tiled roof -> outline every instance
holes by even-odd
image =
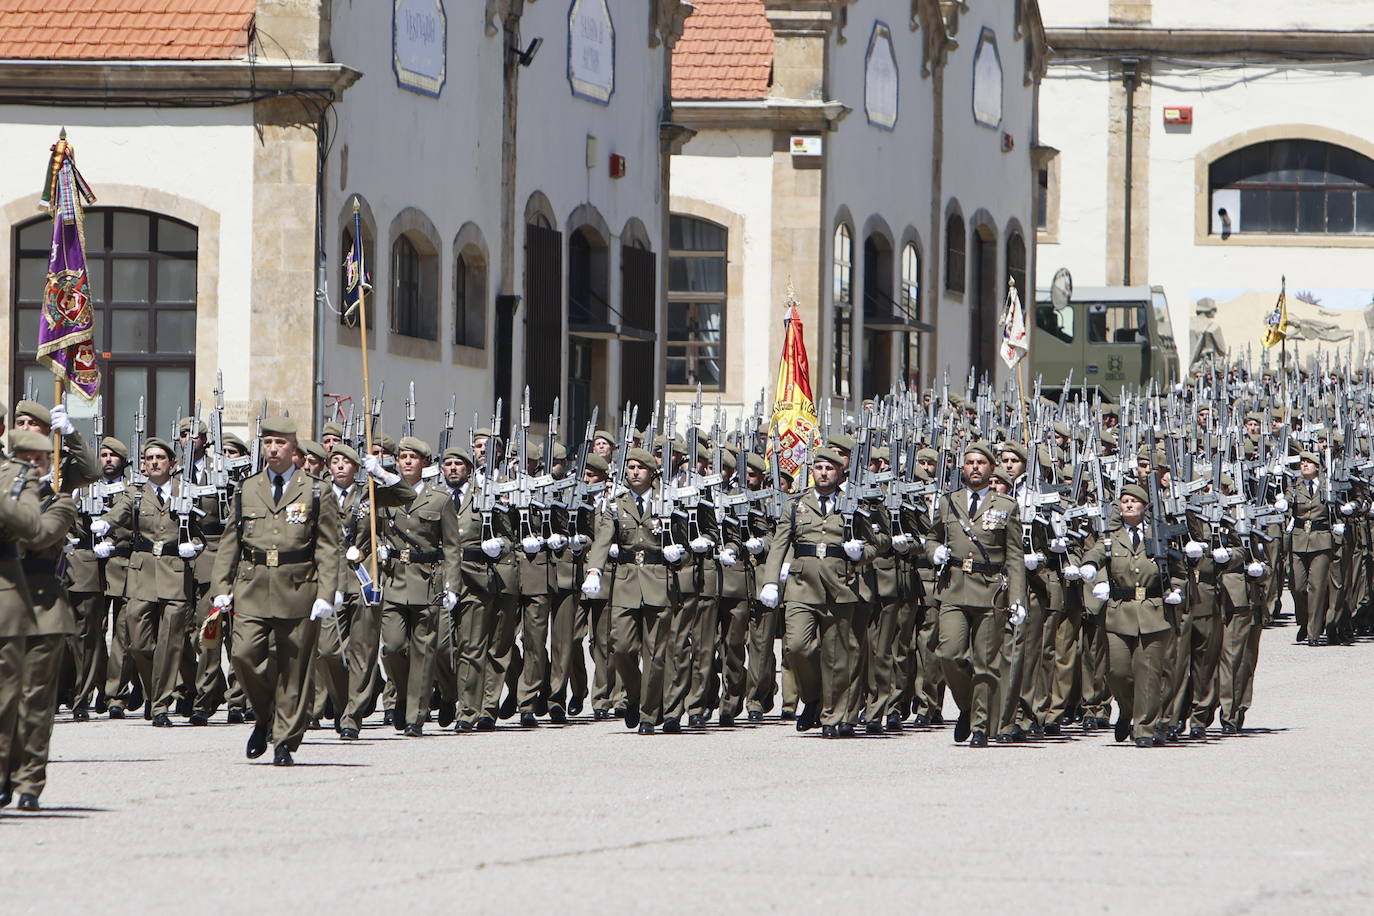
[[[764,14],[764,0],[693,0],[696,10],[686,20],[683,34],[675,46],[672,65],[672,97],[683,100],[753,100],[766,98],[769,92],[773,55],[773,34]]]
[[[0,59],[115,60],[202,60],[243,58],[247,53],[249,30],[257,0],[0,0]]]

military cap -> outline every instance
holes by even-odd
[[[441,457],[441,462],[451,458],[456,458],[465,462],[470,466],[474,466],[474,462],[467,449],[457,446],[451,446],[446,449]]]
[[[190,433],[194,418],[188,416],[181,418],[178,424],[178,433]],[[197,429],[197,436],[204,436],[208,433],[208,428],[206,424],[202,422],[198,422]]]
[[[261,435],[296,436],[298,427],[296,421],[289,417],[277,415],[265,417],[261,425]]]
[[[30,416],[46,426],[51,426],[51,413],[49,408],[35,401],[27,399],[22,399],[15,406],[15,416],[26,415]]]
[[[950,393],[948,396],[948,400],[950,404],[956,407],[962,407],[964,403],[964,397],[957,393]]]
[[[749,453],[747,467],[762,474],[768,473],[768,464],[762,455],[755,453]]]
[[[933,462],[938,460],[938,453],[934,448],[925,447],[918,450],[916,457],[917,461],[927,460]]]
[[[628,453],[626,459],[628,461],[635,461],[651,469],[657,470],[659,465],[657,460],[652,453],[645,449],[641,448],[631,448]]]
[[[853,436],[841,431],[835,431],[830,434],[825,442],[825,446],[833,449],[841,450],[847,452],[852,452],[857,444]]]
[[[610,470],[609,462],[602,456],[594,453],[589,453],[586,458],[586,467],[603,474],[609,474]]]
[[[1119,417],[1118,408],[1114,405],[1110,404],[1100,405],[1099,411],[1102,417],[1110,416],[1113,417]]]
[[[10,431],[9,438],[11,452],[29,451],[44,452],[51,451],[52,443],[50,439],[35,430],[18,428]]]
[[[527,460],[541,461],[543,458],[543,446],[541,442],[529,442],[526,447],[526,456]]]
[[[593,441],[599,438],[607,440],[612,446],[618,447],[619,443],[617,437],[610,432],[604,429],[597,429],[593,436]],[[642,432],[640,436],[642,439]]]
[[[332,434],[340,438],[344,438],[344,430],[342,425],[333,421],[331,421],[324,424],[321,433],[321,438]]]
[[[1100,443],[1104,446],[1113,448],[1117,446],[1118,442],[1117,434],[1113,432],[1104,430],[1100,433],[1099,438]]]
[[[710,450],[704,442],[698,440],[696,450],[696,456],[698,460],[705,461],[710,461],[711,459]]]
[[[792,472],[787,470],[786,468],[780,467],[779,472],[780,477],[785,479],[789,482],[795,480],[795,476]]]
[[[100,443],[100,449],[108,449],[127,461],[129,456],[127,446],[121,441],[116,438],[109,436],[105,436]]]
[[[1145,489],[1137,484],[1127,484],[1122,489],[1121,495],[1133,497],[1143,503],[1149,504],[1149,496]]]
[[[1037,449],[1038,461],[1042,467],[1047,467],[1055,463],[1049,446],[1042,443],[1037,445]]]
[[[243,454],[248,454],[250,450],[241,438],[232,433],[224,433],[222,445],[232,445],[239,449]]]
[[[964,455],[972,453],[982,454],[991,462],[997,462],[991,445],[985,441],[979,440],[969,443],[964,449]]]
[[[723,467],[734,469],[738,464],[738,455],[734,448],[727,446],[720,446],[721,459],[721,463]]]
[[[404,436],[399,442],[397,447],[398,451],[409,450],[414,452],[428,461],[432,456],[432,450],[429,444],[418,438],[413,436]]]
[[[646,429],[637,428],[632,431],[632,439],[636,441],[643,441],[647,433]],[[615,440],[608,439],[607,441],[613,445],[619,447]]]
[[[997,444],[997,449],[999,453],[1010,452],[1014,454],[1024,463],[1027,461],[1027,451],[1023,446],[1018,443],[1008,441]]]
[[[890,451],[888,447],[883,446],[872,449],[870,455],[870,459],[876,461],[890,461]]]
[[[394,455],[397,453],[398,448],[396,440],[389,435],[383,434],[373,438],[373,445],[380,448],[384,453]]]
[[[155,447],[163,450],[170,457],[175,455],[174,451],[167,441],[158,437],[151,437],[144,441],[142,447],[142,454],[146,455],[148,450]]]
[[[1008,487],[1014,487],[1014,482],[1008,473],[1003,468],[998,468],[993,472],[992,477],[993,479],[1002,481]]]
[[[472,430],[471,436],[473,440],[483,437],[489,437],[493,436],[492,428],[483,426]]]
[[[1265,418],[1263,413],[1259,411],[1250,411],[1245,416],[1245,421],[1253,421],[1263,423]]]
[[[825,460],[839,467],[844,467],[844,460],[837,450],[831,447],[822,447],[815,450],[812,456],[812,461]]]
[[[298,450],[305,454],[311,455],[321,460],[326,460],[327,456],[323,447],[317,442],[311,439],[298,439]]]
[[[1221,484],[1224,489],[1234,489],[1234,481],[1230,474],[1224,473],[1221,476]]]
[[[333,456],[342,456],[356,465],[361,466],[362,462],[361,458],[355,449],[346,443],[340,442],[335,445],[331,453],[331,461]]]
[[[1303,451],[1299,453],[1299,461],[1305,461],[1320,465],[1321,461],[1316,454],[1310,451]]]
[[[1055,423],[1053,426],[1053,430],[1054,434],[1066,438],[1072,438],[1072,432],[1066,423]]]

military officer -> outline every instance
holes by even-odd
[[[1300,454],[1298,479],[1289,486],[1286,499],[1292,523],[1289,545],[1289,573],[1300,642],[1304,638],[1309,646],[1317,646],[1326,627],[1330,587],[1329,574],[1334,545],[1330,508],[1326,502],[1320,475],[1320,461],[1316,454],[1309,451]]]
[[[13,796],[10,762],[19,737],[20,708],[26,664],[27,640],[37,624],[33,600],[21,562],[20,542],[40,534],[41,509],[31,467],[0,454],[0,807],[8,806]],[[38,806],[36,797],[31,801],[21,798],[21,808],[34,811]],[[5,412],[0,407],[0,420]]]

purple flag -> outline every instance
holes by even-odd
[[[88,276],[84,254],[83,209],[96,199],[75,167],[73,148],[66,141],[64,136],[53,147],[43,198],[54,218],[53,236],[38,333],[37,359],[65,381],[67,388],[89,400],[94,398],[101,382],[93,344],[94,328]]]

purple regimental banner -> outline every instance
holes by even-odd
[[[62,138],[53,147],[43,198],[54,219],[52,243],[38,332],[37,359],[64,380],[67,388],[89,400],[94,398],[99,388],[100,376],[93,343],[94,327],[88,275],[84,253],[83,208],[95,198],[75,167],[73,148]]]

